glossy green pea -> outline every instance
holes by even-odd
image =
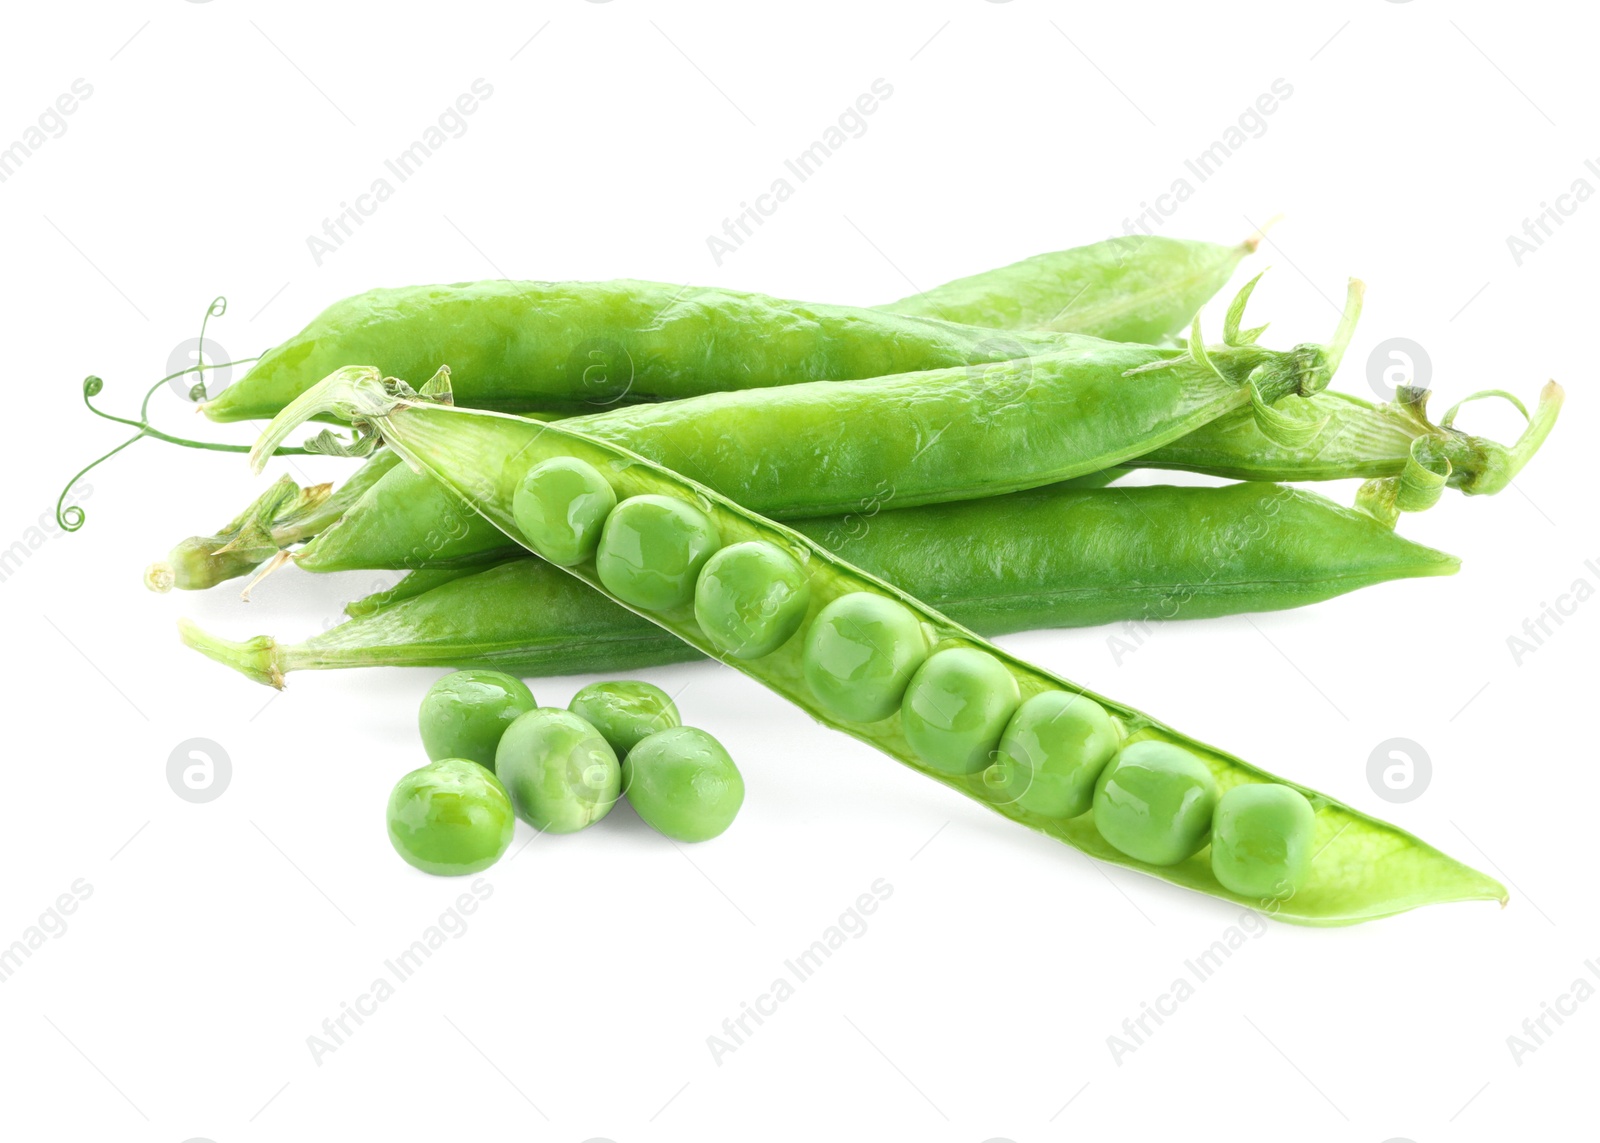
[[[520,679],[496,670],[470,669],[452,673],[438,680],[425,695],[419,711],[419,727],[426,753],[430,759],[466,758],[492,770],[497,746],[503,733],[519,716],[534,709],[537,704],[529,688]]]
[[[953,648],[936,652],[920,667],[908,686],[902,704],[903,731],[917,758],[929,767],[949,775],[975,774],[988,766],[991,756],[1020,701],[1018,682],[993,654],[969,648]]]
[[[496,772],[507,789],[517,816],[543,832],[560,834],[580,831],[609,814],[620,792],[621,773],[615,752],[591,724],[565,709],[539,707],[518,718],[504,734],[496,755]]]
[[[1155,865],[1173,865],[1193,855],[1205,846],[1218,800],[1217,783],[1209,768],[1194,754],[1178,746],[1155,740],[1142,740],[1126,746],[1102,771],[1095,788],[1093,803],[1094,824],[1108,843],[1127,856]]]
[[[1314,854],[1315,811],[1307,798],[1289,786],[1275,783],[1252,783],[1234,787],[1222,796],[1215,814],[1211,843],[1212,870],[1220,883],[1235,894],[1265,900],[1289,897],[1303,887],[1309,875]]]
[[[730,826],[745,799],[743,778],[724,746],[705,731],[690,727],[678,727],[653,734],[639,742],[629,753],[622,766],[627,799],[641,818],[662,834],[680,841],[696,842],[716,837]]]
[[[420,870],[437,875],[458,875],[478,872],[489,867],[504,853],[513,837],[515,817],[508,793],[492,772],[467,759],[442,759],[404,775],[394,787],[387,804],[387,829],[392,844],[403,859]]]
[[[776,545],[760,541],[748,541],[721,549],[704,565],[695,592],[695,616],[703,631],[716,646],[737,658],[752,659],[770,654],[792,637],[804,620],[810,601],[810,587],[803,570],[795,559]]]
[[[1006,728],[997,749],[995,763],[983,776],[998,800],[1010,802],[1027,811],[1063,820],[1077,817],[1090,809],[1098,776],[1120,747],[1120,734],[1108,712],[1092,699],[1068,691],[1050,691],[1034,696],[1023,703]]]
[[[594,683],[584,687],[572,699],[568,709],[591,724],[605,739],[619,759],[624,758],[640,740],[652,734],[681,725],[679,713],[673,701],[664,691],[650,683],[636,680],[618,680]]]
[[[928,655],[927,637],[917,614],[900,602],[867,592],[853,592],[834,600],[823,608],[806,633],[802,662],[804,677],[818,703],[832,715],[845,721],[871,723],[887,718],[897,710],[912,676]]]
[[[625,499],[606,519],[596,557],[596,571],[602,583],[623,602],[646,611],[661,611],[683,606],[692,600],[699,572],[722,543],[718,528],[705,514],[689,504],[666,496],[646,494]]]
[[[559,566],[569,566],[585,561],[595,553],[605,520],[617,504],[615,493],[598,469],[576,458],[556,457],[533,466],[518,485],[513,498],[513,516],[518,527],[535,552]]]

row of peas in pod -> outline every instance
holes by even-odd
[[[711,839],[728,829],[744,800],[743,777],[725,749],[706,731],[684,726],[670,696],[647,682],[628,680],[594,683],[580,690],[566,709],[539,706],[525,682],[503,672],[475,669],[455,672],[435,682],[420,705],[419,726],[430,764],[403,776],[390,795],[387,818],[390,841],[405,861],[427,872],[444,875],[475,873],[494,864],[509,846],[517,817],[544,833],[575,833],[606,817],[623,795],[642,819],[669,838],[690,842]]]
[[[919,616],[894,598],[854,591],[822,606],[805,632],[801,664],[806,683],[822,711],[846,723],[874,723],[900,714],[903,735],[922,764],[947,775],[981,775],[992,799],[1063,821],[1089,812],[1100,835],[1119,852],[1153,865],[1176,865],[1210,845],[1213,874],[1225,888],[1241,895],[1273,899],[1295,893],[1309,876],[1315,820],[1312,804],[1298,790],[1278,783],[1251,783],[1222,794],[1203,760],[1181,746],[1153,738],[1126,739],[1120,722],[1093,700],[1066,690],[1037,694],[1023,702],[1013,674],[995,656],[973,647],[934,647]],[[535,465],[519,484],[511,504],[516,524],[535,551],[555,563],[570,567],[592,559],[600,582],[621,601],[644,612],[693,606],[694,618],[708,639],[729,657],[748,660],[769,655],[797,636],[812,607],[807,576],[797,561],[777,545],[757,540],[723,546],[716,522],[689,502],[649,493],[620,501],[602,472],[578,458],[556,457]]]

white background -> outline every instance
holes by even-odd
[[[1599,780],[1591,731],[1597,603],[1585,602],[1519,666],[1506,640],[1579,580],[1600,588],[1588,463],[1599,204],[1584,203],[1519,267],[1505,240],[1581,177],[1598,188],[1591,26],[1576,5],[1345,2],[1114,6],[1058,3],[342,5],[146,2],[14,8],[0,78],[0,145],[18,138],[79,78],[93,93],[0,188],[8,404],[0,542],[32,553],[0,586],[8,721],[0,944],[19,938],[79,878],[93,893],[0,990],[0,1130],[13,1139],[245,1140],[456,1135],[552,1140],[985,1139],[1285,1133],[1307,1140],[1507,1139],[1589,1114],[1600,1002],[1584,1003],[1519,1065],[1506,1041],[1600,958],[1592,855]],[[1280,77],[1294,94],[1160,229],[1225,242],[1284,212],[1255,266],[1273,265],[1253,305],[1275,346],[1327,336],[1348,274],[1370,282],[1369,306],[1339,384],[1366,396],[1368,353],[1387,337],[1413,338],[1431,358],[1437,411],[1474,389],[1504,386],[1531,400],[1548,376],[1568,386],[1569,409],[1547,448],[1511,490],[1404,520],[1404,533],[1464,557],[1458,577],[1387,585],[1299,612],[1167,625],[1118,665],[1102,629],[1008,637],[1010,649],[1272,769],[1387,817],[1512,885],[1512,904],[1446,906],[1340,931],[1268,927],[1119,1066],[1106,1042],[1239,917],[1212,900],[1083,860],[817,725],[735,673],[706,664],[649,673],[740,760],[749,794],[737,825],[714,843],[676,848],[622,809],[586,835],[534,841],[485,876],[493,891],[469,925],[319,1066],[306,1044],[464,889],[414,872],[389,850],[381,810],[394,778],[422,761],[413,717],[434,670],[301,674],[279,698],[179,647],[173,625],[184,614],[228,635],[303,636],[329,624],[375,577],[278,576],[245,608],[232,589],[154,597],[139,576],[176,538],[220,525],[260,489],[240,458],[142,443],[91,475],[87,526],[70,538],[38,532],[66,478],[122,432],[81,410],[79,379],[105,376],[104,406],[129,413],[218,293],[231,303],[210,333],[237,357],[284,339],[332,300],[375,286],[494,277],[654,278],[869,305],[1032,254],[1117,234]],[[894,95],[741,249],[716,264],[705,241],[880,77]],[[880,877],[894,890],[867,927],[720,1065],[706,1043]],[[480,77],[494,88],[467,126],[319,265],[306,242]],[[165,779],[173,747],[200,736],[226,749],[233,781],[215,802],[180,801]],[[1432,783],[1413,802],[1388,805],[1366,779],[1374,746],[1410,738],[1432,759]],[[155,404],[169,429],[247,441],[248,427],[215,428],[165,394]],[[1461,424],[1509,440],[1516,415],[1483,404]],[[540,701],[563,706],[585,679],[534,680]]]

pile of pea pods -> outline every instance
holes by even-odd
[[[751,293],[644,282],[496,282],[376,290],[337,303],[200,405],[216,421],[272,419],[251,455],[258,469],[283,450],[352,457],[344,483],[302,488],[284,476],[219,531],[182,540],[145,574],[151,588],[199,590],[244,577],[259,591],[288,571],[405,570],[398,585],[349,605],[347,621],[301,642],[222,639],[185,621],[180,634],[192,648],[277,688],[293,670],[392,665],[457,667],[423,701],[422,730],[431,765],[403,777],[390,802],[390,838],[406,860],[433,874],[478,871],[504,852],[515,816],[550,834],[587,828],[624,796],[647,822],[676,841],[705,841],[726,831],[744,798],[740,771],[710,733],[681,726],[672,702],[647,683],[620,680],[584,690],[568,710],[536,706],[523,677],[624,672],[706,656],[749,675],[817,718],[1005,816],[1099,858],[1299,924],[1342,925],[1448,900],[1505,900],[1503,886],[1404,832],[1010,655],[984,637],[1035,628],[1201,617],[1296,607],[1395,579],[1454,574],[1458,560],[1397,535],[1395,523],[1448,497],[1500,491],[1545,442],[1562,404],[1559,387],[1543,389],[1520,439],[1507,446],[1429,419],[1426,391],[1403,388],[1385,405],[1330,390],[1361,311],[1359,281],[1326,341],[1270,349],[1243,318],[1259,275],[1201,322],[1200,313],[1256,248],[1138,235],[1030,258],[876,308],[797,303]],[[1211,486],[1119,485],[1132,468],[1185,470],[1218,478]],[[1350,508],[1290,482],[1363,480]],[[289,446],[290,434],[312,419],[349,424]]]

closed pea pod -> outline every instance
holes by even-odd
[[[457,399],[465,405],[516,411],[666,400],[722,389],[856,378],[989,361],[1041,351],[1052,343],[1052,334],[1021,332],[1036,327],[1122,341],[1157,342],[1187,326],[1194,314],[1224,284],[1253,241],[1234,247],[1162,237],[1128,236],[1025,260],[875,309],[807,304],[736,291],[624,280],[598,283],[485,282],[375,290],[334,303],[297,335],[268,352],[247,375],[202,407],[219,422],[273,415],[332,370],[357,361],[371,362],[394,376],[424,376],[446,363],[464,378]],[[996,338],[996,327],[1020,332]]]
[[[762,541],[784,548],[807,572],[815,607],[821,609],[846,596],[865,593],[902,607],[931,632],[939,648],[961,647],[985,653],[1003,664],[1023,700],[1051,691],[1086,694],[1082,688],[1010,656],[901,591],[839,560],[795,531],[775,525],[683,477],[610,444],[552,426],[419,400],[359,369],[336,374],[273,424],[256,448],[259,464],[296,422],[329,411],[379,434],[410,463],[419,465],[469,500],[520,543],[510,506],[516,484],[527,468],[553,456],[572,456],[596,467],[624,500],[645,494],[677,499],[711,518],[723,543]],[[1374,820],[1319,794],[1301,790],[1316,808],[1316,842],[1322,855],[1303,887],[1290,898],[1272,903],[1275,916],[1311,924],[1349,923],[1439,901],[1505,898],[1502,886],[1388,824]],[[1104,860],[1120,863],[1230,901],[1260,905],[1223,887],[1204,858],[1196,855],[1163,865],[1124,853],[1096,828],[1093,813],[1063,822],[995,800],[980,774],[943,774],[916,757],[899,716],[866,723],[831,715],[811,689],[802,662],[809,639],[802,637],[757,660],[724,660],[809,712],[1003,814]],[[1209,773],[1217,791],[1275,779],[1255,767],[1185,736],[1126,706],[1097,695],[1087,695],[1117,717],[1132,739],[1167,743],[1191,756]],[[703,651],[715,653],[688,605],[642,612],[652,621]],[[571,567],[568,572],[603,590],[593,562]],[[443,396],[441,378],[427,388]]]
[[[1207,617],[1301,606],[1397,578],[1454,574],[1456,559],[1407,540],[1368,516],[1303,490],[1253,483],[1211,488],[1155,486],[1102,490],[1048,488],[983,500],[796,522],[794,528],[849,562],[901,587],[984,636],[1044,627]],[[535,556],[523,556],[469,574],[457,568],[412,573],[396,588],[349,606],[352,620],[294,645],[264,637],[242,642],[223,641],[186,622],[179,630],[189,645],[261,682],[281,686],[287,671],[387,665],[484,665],[528,676],[616,672],[693,659],[702,652]],[[1112,641],[1114,657],[1126,653],[1126,640]],[[714,630],[696,610],[708,639]]]

